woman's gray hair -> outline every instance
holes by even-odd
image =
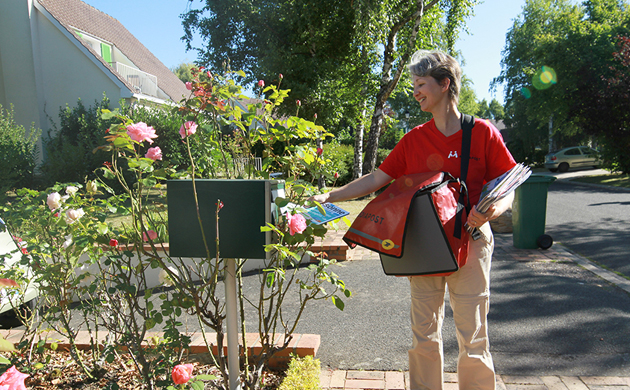
[[[461,85],[461,78],[462,72],[459,64],[456,59],[449,55],[440,51],[419,50],[413,54],[409,64],[408,69],[412,75],[419,77],[426,77],[431,76],[440,83],[446,78],[450,79],[449,96],[452,101],[458,102]]]

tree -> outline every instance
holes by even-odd
[[[318,114],[318,123],[335,132],[345,128],[353,129],[356,137],[355,156],[361,156],[363,128],[368,107],[372,110],[370,125],[370,137],[367,143],[365,168],[372,171],[382,120],[384,104],[394,91],[411,53],[418,48],[446,47],[455,40],[458,28],[472,7],[473,0],[434,0],[427,2],[420,0],[321,0],[316,2],[304,0],[255,0],[248,2],[233,0],[206,0],[202,9],[192,9],[183,15],[184,37],[190,50],[193,32],[199,32],[204,42],[204,47],[196,48],[199,54],[198,63],[206,65],[216,72],[226,66],[252,75],[245,81],[253,83],[262,78],[267,84],[282,82],[283,88],[291,88],[291,95],[301,101],[300,114],[308,118]],[[297,108],[294,102],[287,102],[278,114],[294,114]]]
[[[366,156],[363,166],[363,172],[370,172],[374,170],[376,163],[377,151],[383,118],[383,110],[385,103],[396,87],[412,53],[418,48],[417,40],[424,14],[438,4],[437,0],[430,1],[425,7],[424,0],[417,0],[415,7],[407,10],[403,8],[401,13],[397,14],[392,20],[384,47],[379,89],[376,95],[370,128],[369,138],[366,147]],[[462,0],[452,0],[442,3],[446,17],[445,35],[446,45],[452,55],[454,43],[458,35],[458,30],[464,20],[471,12],[474,1]],[[398,40],[398,34],[408,39]]]
[[[485,98],[481,100],[478,104],[478,109],[476,113],[476,117],[498,120],[502,120],[505,116],[505,111],[503,106],[496,99],[492,99],[489,105]]]
[[[193,78],[191,71],[191,69],[195,67],[196,66],[192,63],[182,63],[177,66],[171,69],[171,70],[181,81],[185,83],[187,82],[191,82]]]
[[[630,174],[630,158],[628,154],[628,147],[630,143],[630,36],[621,36],[616,38],[618,50],[612,54],[614,62],[610,67],[609,75],[601,76],[601,83],[591,84],[593,86],[603,86],[596,89],[592,87],[582,95],[592,94],[590,98],[585,96],[585,100],[576,105],[576,111],[580,113],[580,123],[583,127],[585,132],[597,138],[603,146],[604,165],[612,170]],[[584,74],[579,75],[584,78],[590,77]]]
[[[478,103],[474,89],[472,88],[472,84],[471,80],[464,76],[462,78],[462,83],[460,91],[458,106],[458,110],[462,113],[472,115],[476,115],[479,110],[480,103]]]
[[[524,149],[523,155],[534,159],[536,148],[548,144],[550,122],[554,140],[559,148],[565,143],[587,142],[590,136],[583,131],[584,127],[579,108],[582,100],[591,101],[585,92],[592,90],[593,85],[602,85],[597,79],[606,73],[612,59],[611,54],[614,50],[614,44],[611,38],[628,28],[629,8],[626,0],[589,0],[580,5],[574,5],[570,0],[527,0],[523,10],[508,33],[502,61],[502,72],[493,82],[506,84],[505,95],[507,116],[506,123],[511,128]]]

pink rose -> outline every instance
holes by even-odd
[[[301,101],[300,100],[296,100],[296,104],[299,108],[301,105]]]
[[[158,237],[157,233],[153,230],[150,230],[146,232],[143,232],[143,241],[147,241],[156,239]]]
[[[145,157],[150,159],[154,161],[158,160],[162,160],[162,152],[160,148],[158,147],[153,147],[148,149],[147,154],[146,152]]]
[[[264,80],[259,80],[257,85],[262,88],[263,86],[264,88],[265,84]]]
[[[288,211],[287,213],[287,218],[290,235],[295,235],[295,233],[302,233],[306,228],[306,220],[304,216],[300,214],[291,215]]]
[[[191,364],[181,364],[174,367],[172,373],[172,378],[174,383],[178,385],[187,383],[191,378],[193,372],[194,366]]]
[[[337,172],[334,173],[334,178],[337,179],[339,178],[339,173]]]
[[[183,139],[195,133],[197,128],[197,124],[195,122],[191,121],[186,121],[180,128],[179,133]]]
[[[192,90],[192,82],[186,82],[185,84],[187,89],[190,90]]]
[[[152,127],[148,126],[143,122],[138,123],[127,126],[127,133],[131,139],[137,142],[142,142],[146,140],[149,144],[153,144],[153,139],[158,137],[155,131]]]
[[[5,372],[5,373],[0,376],[0,389],[4,388],[8,390],[27,390],[24,384],[24,380],[30,375],[19,372],[14,365]]]
[[[283,77],[284,77],[282,73],[279,74],[279,79],[283,79]]]

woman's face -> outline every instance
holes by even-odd
[[[443,103],[448,101],[448,88],[449,80],[447,79],[443,80],[442,85],[434,78],[430,76],[422,77],[413,75],[414,91],[413,96],[420,104],[422,111],[433,113],[435,109],[443,104]]]

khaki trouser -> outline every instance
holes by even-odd
[[[491,259],[494,246],[494,241],[490,227],[488,222],[481,227],[483,237],[476,241],[470,240],[469,255],[466,265],[456,272],[446,277],[410,277],[411,291],[411,317],[413,336],[413,347],[409,351],[410,390],[425,389],[437,390],[443,388],[443,344],[441,330],[444,316],[445,294],[447,284],[456,328],[459,347],[458,366],[458,374],[459,390],[478,389],[495,389],[494,367],[489,348],[487,325],[487,315],[489,307],[489,290]]]

